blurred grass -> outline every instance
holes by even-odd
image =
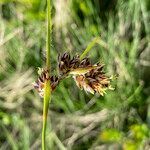
[[[89,0],[83,1],[78,0],[74,1],[57,0],[53,2],[53,24],[52,67],[52,71],[55,75],[57,71],[56,67],[58,54],[67,51],[73,54],[77,53],[81,54],[87,46],[94,38],[99,36],[102,41],[95,45],[88,55],[95,64],[98,60],[104,62],[106,70],[109,75],[118,75],[118,78],[112,83],[116,91],[110,91],[103,97],[96,95],[91,95],[79,90],[72,79],[68,78],[62,82],[53,94],[50,114],[52,123],[47,134],[47,141],[48,149],[62,149],[66,146],[66,149],[117,149],[131,150],[142,149],[150,149],[149,145],[150,131],[150,98],[149,94],[150,86],[149,78],[150,72],[150,43],[149,14],[150,6],[148,0],[131,0],[127,1],[123,0],[117,1],[93,1]],[[15,150],[20,149],[40,149],[41,141],[42,113],[42,101],[37,94],[32,88],[32,83],[37,77],[37,67],[42,67],[45,59],[44,53],[45,49],[45,37],[46,33],[45,14],[46,3],[44,1],[34,0],[23,1],[15,0],[1,0],[0,3],[0,130],[3,131],[0,135],[0,150],[11,149]],[[104,137],[101,135],[107,135],[108,139]],[[136,138],[139,134],[141,138]],[[53,132],[49,131],[52,127]]]

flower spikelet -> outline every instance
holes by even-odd
[[[44,69],[42,69],[42,71],[36,82],[33,83],[34,88],[38,91],[39,94],[42,98],[44,95],[44,86],[45,80],[50,80],[51,88],[52,91],[54,91],[59,82],[59,80],[57,76],[53,76],[49,77],[49,75],[48,70]]]
[[[106,92],[107,89],[113,89],[110,84],[110,82],[111,78],[108,78],[103,71],[103,69],[104,65],[99,63],[100,64],[94,65],[95,67],[96,68],[92,69],[88,72],[84,74],[78,75],[74,76],[74,79],[78,87],[85,90],[87,92],[89,92],[93,94],[96,93],[98,93],[103,96]]]
[[[64,54],[59,56],[58,59],[58,64],[59,74],[62,75],[68,75],[68,74],[73,72],[71,71],[75,71],[77,68],[77,70],[81,68],[88,67],[86,66],[91,66],[90,62],[88,58],[85,58],[82,60],[81,61],[79,55],[75,55],[72,59],[69,53],[65,52]]]

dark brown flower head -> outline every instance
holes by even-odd
[[[95,68],[90,70],[90,71],[84,74],[81,74],[74,76],[74,79],[78,87],[85,90],[86,91],[92,93],[92,94],[97,93],[98,93],[103,96],[107,89],[114,89],[110,86],[110,82],[111,78],[109,78],[105,75],[103,71],[103,66],[105,66],[101,64],[97,64]]]
[[[48,70],[44,70],[44,68],[41,74],[38,78],[36,82],[33,83],[34,87],[38,92],[41,97],[45,96],[44,95],[44,86],[45,80],[50,80],[51,88],[52,91],[54,91],[59,82],[59,80],[57,76],[53,76],[49,77]]]
[[[71,59],[70,58],[70,53],[69,55],[66,51],[64,54],[59,56],[58,59],[59,64],[58,65],[59,69],[59,73],[61,74],[65,74],[69,72],[70,68],[70,63]]]
[[[64,53],[64,54],[58,57],[59,67],[59,71],[60,75],[64,75],[69,73],[70,72],[74,71],[76,69],[81,68],[79,69],[92,66],[90,62],[89,58],[85,58],[81,60],[80,59],[79,55],[76,55],[71,59],[70,55],[68,53]]]

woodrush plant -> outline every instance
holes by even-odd
[[[49,103],[51,102],[51,94],[55,89],[58,85],[60,81],[69,76],[73,77],[77,85],[80,89],[84,89],[87,92],[89,92],[93,94],[98,93],[103,96],[106,92],[107,89],[113,90],[113,89],[110,84],[112,77],[107,77],[105,74],[103,70],[104,64],[100,63],[94,64],[92,64],[89,58],[85,57],[85,56],[91,49],[95,44],[99,42],[100,38],[96,38],[92,41],[81,55],[75,55],[75,56],[71,58],[70,54],[66,52],[58,57],[58,75],[56,76],[51,75],[51,63],[50,59],[51,49],[51,34],[52,30],[51,17],[51,0],[47,0],[47,28],[46,49],[46,67],[39,70],[39,76],[37,80],[34,84],[34,87],[38,92],[41,97],[44,98],[43,107],[43,117],[42,138],[42,150],[46,150],[46,143],[45,141],[46,135],[47,119]]]

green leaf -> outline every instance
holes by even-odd
[[[104,142],[119,142],[123,137],[123,133],[115,129],[107,129],[103,131],[102,131],[99,136],[100,140]]]

